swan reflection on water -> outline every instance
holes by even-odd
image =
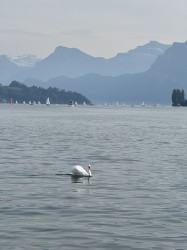
[[[71,182],[74,183],[84,183],[82,182],[86,179],[88,182],[89,185],[90,183],[90,177],[85,178],[85,177],[73,175],[71,175]]]

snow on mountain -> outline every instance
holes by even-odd
[[[26,54],[25,55],[17,56],[8,56],[9,60],[16,64],[16,65],[29,67],[33,67],[35,66],[37,62],[41,61],[43,59],[38,58],[36,55]]]

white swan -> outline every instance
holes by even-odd
[[[88,173],[86,172],[82,166],[78,165],[77,165],[73,167],[72,166],[71,173],[72,175],[76,176],[80,176],[91,177],[92,175],[91,170],[91,166],[89,163],[88,168]]]

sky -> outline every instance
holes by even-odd
[[[0,55],[16,56],[26,54],[31,54],[36,55],[40,58],[45,58],[54,51],[57,46],[61,46],[77,48],[92,56],[109,58],[114,56],[120,52],[126,52],[129,50],[145,44],[152,40],[167,44],[171,44],[174,42],[185,42],[187,39],[187,0],[0,0]]]

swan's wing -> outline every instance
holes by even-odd
[[[73,175],[85,176],[89,176],[89,174],[84,170],[82,166],[76,165],[77,166],[72,167],[71,171]]]

